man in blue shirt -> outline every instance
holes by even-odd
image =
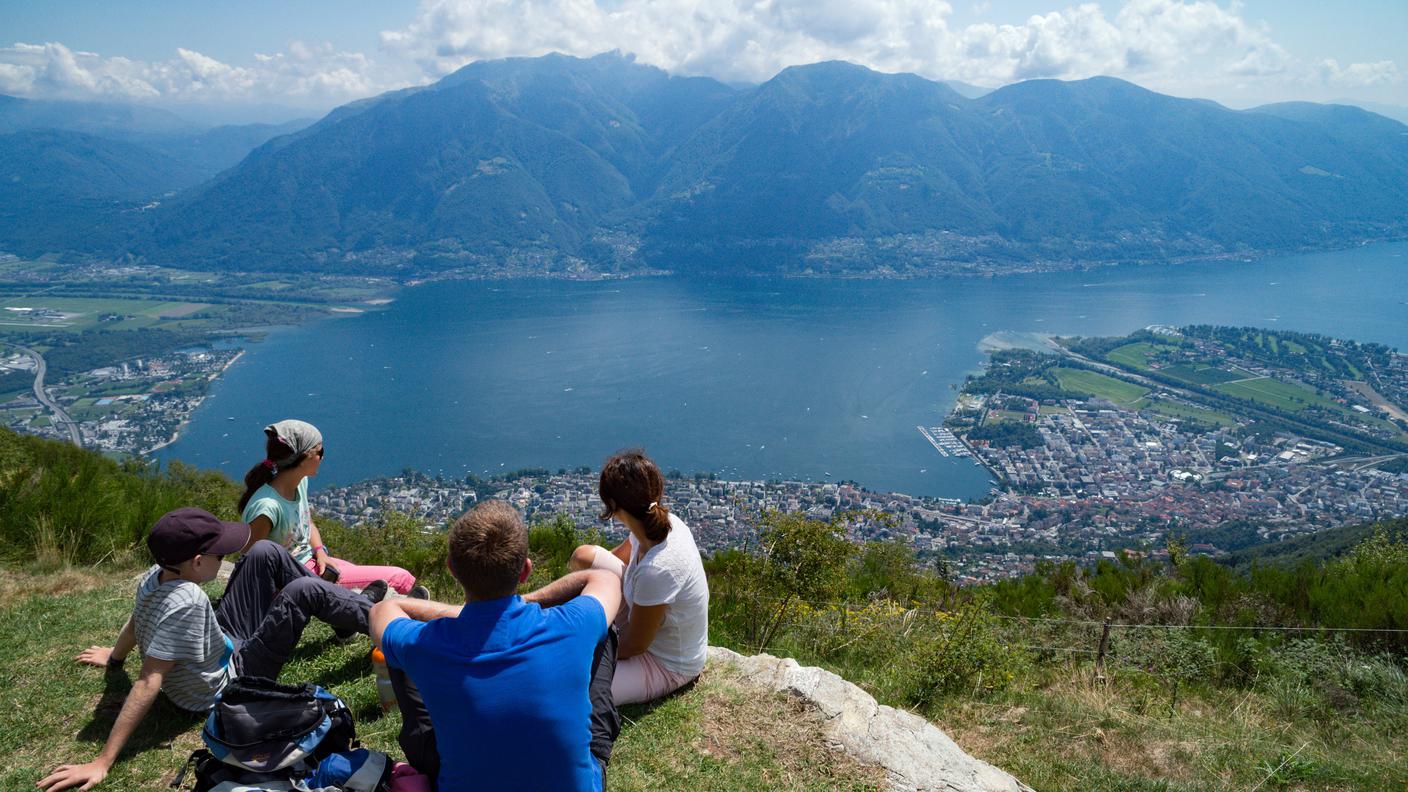
[[[516,589],[531,573],[526,527],[515,509],[500,500],[481,503],[458,519],[449,533],[448,568],[466,592],[463,607],[406,598],[383,602],[372,609],[370,634],[391,667],[403,716],[402,745],[412,766],[437,779],[439,792],[478,789],[532,789],[597,792],[603,788],[605,767],[620,724],[609,691],[615,664],[615,633],[608,630],[620,605],[620,579],[599,569],[573,573],[525,596],[517,596]]]

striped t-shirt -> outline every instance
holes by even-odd
[[[153,565],[139,583],[133,614],[133,624],[139,650],[144,655],[176,663],[163,679],[162,689],[172,702],[184,709],[198,712],[208,710],[234,673],[230,659],[234,647],[222,631],[207,595],[196,583],[180,579],[160,583],[161,567]]]

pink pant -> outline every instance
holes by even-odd
[[[690,681],[691,677],[684,676],[666,668],[661,661],[647,650],[642,654],[618,661],[612,685],[613,701],[617,705],[646,702],[659,698],[678,689]],[[597,547],[592,568],[610,571],[619,578],[623,578],[625,565],[606,548]],[[629,604],[623,600],[622,607],[615,623],[618,628],[624,630],[629,618]]]
[[[329,563],[337,568],[339,574],[338,585],[351,589],[361,589],[371,582],[379,579],[386,580],[391,588],[401,594],[407,594],[416,582],[416,578],[408,570],[393,566],[357,565],[345,560],[329,556]],[[316,561],[311,559],[304,565],[316,574]]]

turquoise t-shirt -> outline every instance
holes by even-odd
[[[310,540],[312,522],[307,494],[307,479],[303,478],[297,487],[296,500],[285,499],[268,483],[256,490],[243,511],[242,520],[248,524],[261,516],[267,517],[272,525],[268,538],[284,546],[298,563],[306,564],[314,555]]]

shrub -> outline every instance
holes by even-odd
[[[445,531],[427,526],[408,515],[397,512],[382,512],[376,520],[350,528],[329,519],[318,519],[319,532],[332,554],[358,564],[400,566],[415,575],[419,581],[441,597],[453,599],[460,596],[460,588],[446,568],[447,548],[447,535]]]
[[[201,472],[175,462],[164,473],[136,461],[121,463],[62,442],[21,435],[0,428],[0,560],[19,562],[32,561],[53,567],[73,563],[90,563],[134,556],[146,561],[145,548],[140,545],[150,528],[163,513],[182,506],[197,506],[231,520],[238,493],[231,482],[219,473]]]
[[[906,664],[909,670],[905,695],[910,703],[923,708],[942,696],[948,694],[989,692],[1008,688],[1030,662],[1024,650],[1009,644],[1004,640],[986,602],[978,598],[954,614],[937,613],[931,631],[915,641]]]

